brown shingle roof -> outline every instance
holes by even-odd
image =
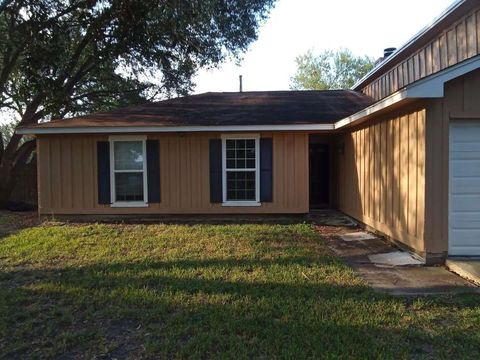
[[[232,93],[207,93],[149,103],[143,105],[124,108],[38,124],[33,128],[55,128],[145,126],[157,126],[161,127],[180,126],[217,126],[240,125],[279,125],[302,124],[329,124],[348,116],[372,104],[372,99],[358,92],[347,90],[335,90],[331,91],[272,91]]]

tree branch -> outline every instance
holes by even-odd
[[[145,86],[137,88],[124,90],[120,90],[116,91],[112,90],[108,91],[109,90],[103,90],[93,91],[77,95],[77,96],[71,98],[71,100],[79,100],[85,98],[87,98],[93,96],[104,96],[122,94],[126,94],[135,92],[139,92],[147,89],[151,86]]]
[[[3,157],[4,151],[4,147],[3,134],[4,133],[0,132],[0,163]]]
[[[15,172],[25,164],[33,150],[35,150],[36,146],[36,140],[30,140],[25,142],[20,146],[16,152],[13,162],[13,170],[12,172],[15,176]]]

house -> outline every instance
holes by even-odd
[[[350,90],[336,91],[208,93],[19,128],[18,133],[35,135],[37,139],[38,165],[39,214],[46,215],[124,216],[170,214],[251,214],[308,213],[311,208],[326,206],[337,208],[421,255],[429,263],[442,262],[447,255],[480,255],[480,3],[468,0],[455,3],[405,45],[387,57]]]

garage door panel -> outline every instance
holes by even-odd
[[[480,229],[480,212],[476,212],[472,213],[453,213],[451,221],[451,226],[453,230],[470,229]]]
[[[480,230],[466,229],[454,229],[453,228],[452,233],[454,237],[459,239],[455,244],[455,246],[476,246],[480,240]]]
[[[450,149],[451,151],[451,155],[460,155],[460,157],[463,153],[468,154],[473,154],[477,156],[478,158],[478,152],[480,152],[480,142],[455,142],[457,143],[452,143]]]
[[[466,194],[460,195],[451,195],[451,202],[452,200],[451,208],[451,212],[454,213],[460,211],[473,211],[480,212],[479,205],[480,199],[480,195]]]
[[[453,173],[453,178],[459,177],[463,177],[467,176],[470,177],[477,177],[480,181],[480,160],[464,160],[452,159],[450,165],[451,163],[451,169]]]
[[[477,120],[472,120],[470,121],[466,121],[451,123],[450,132],[452,136],[453,134],[452,143],[459,142],[480,142],[477,136],[478,127]]]
[[[478,177],[455,177],[451,180],[452,182],[452,195],[463,194],[467,194],[480,195],[480,188],[478,185],[480,178]]]
[[[452,121],[450,127],[449,158],[449,255],[480,255],[480,121],[474,120],[467,121]]]
[[[479,256],[480,252],[478,246],[472,246],[468,247],[468,246],[463,247],[459,246],[454,246],[449,248],[449,255],[454,256]]]

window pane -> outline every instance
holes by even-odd
[[[242,172],[236,171],[227,171],[227,201],[256,201],[255,194],[256,185],[255,180],[255,171],[246,171]]]
[[[245,159],[246,157],[246,153],[245,149],[242,148],[240,149],[237,148],[236,153],[236,158],[239,159]]]
[[[245,146],[246,140],[242,139],[237,139],[236,142],[236,148],[238,149],[245,148]]]
[[[233,150],[227,150],[227,159],[234,159],[235,157],[235,151]]]
[[[226,155],[227,165],[226,163],[228,169],[254,169],[256,166],[255,158],[256,160],[256,141],[253,139],[237,139],[233,140],[226,140]]]
[[[234,150],[235,148],[235,140],[226,140],[226,145],[227,151],[230,149]]]
[[[140,141],[114,141],[114,156],[115,170],[139,170],[143,169],[143,143]]]
[[[115,173],[115,193],[116,197],[115,201],[144,201],[143,186],[143,173]]]

